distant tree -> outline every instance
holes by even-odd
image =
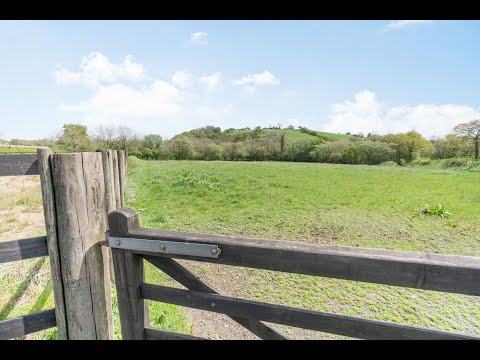
[[[186,137],[182,137],[173,139],[168,142],[168,150],[171,154],[174,159],[179,160],[187,160],[195,158],[195,151],[194,146],[191,140]]]
[[[87,133],[87,127],[83,125],[77,124],[65,124],[63,127],[63,131],[59,137],[57,144],[65,150],[70,151],[86,151],[92,149],[92,145],[89,137]]]
[[[100,126],[96,128],[94,133],[93,138],[97,143],[99,147],[111,148],[113,147],[116,136],[116,128],[112,127],[106,127]]]
[[[148,134],[150,135],[145,135],[143,139],[143,145],[145,148],[152,149],[157,149],[161,147],[163,140],[161,136],[157,134]]]
[[[389,144],[391,148],[395,150],[396,154],[396,162],[404,161],[409,162],[415,159],[422,150],[430,146],[429,141],[425,139],[418,133],[414,131],[412,131],[405,133],[393,134],[389,134],[382,136],[375,136],[375,139]],[[370,136],[370,139],[373,140],[373,136]]]
[[[475,160],[478,160],[479,156],[479,152],[480,130],[480,120],[474,120],[467,123],[463,123],[455,126],[454,131],[457,135],[462,136],[468,139],[474,142],[475,153],[474,151]]]

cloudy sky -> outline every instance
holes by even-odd
[[[40,138],[55,135],[66,122],[84,123],[91,131],[100,125],[126,125],[144,134],[156,133],[169,137],[179,132],[207,125],[215,125],[223,128],[264,126],[277,124],[300,126],[337,133],[355,132],[402,132],[414,129],[428,137],[445,135],[458,123],[480,118],[480,72],[478,64],[480,57],[480,21],[385,20],[381,21],[0,21],[0,138]]]

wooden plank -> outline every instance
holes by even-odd
[[[112,150],[112,155],[113,181],[115,196],[116,208],[118,209],[122,207],[122,201],[120,187],[120,177],[119,173],[118,156],[118,151],[116,150]]]
[[[141,228],[136,225],[129,227],[124,237],[144,239],[211,244],[217,245],[221,250],[220,258],[210,258],[180,255],[162,254],[134,251],[139,254],[169,257],[271,270],[382,284],[480,296],[480,257],[434,254],[374,249],[360,249],[355,247],[311,245],[299,242],[246,238]],[[138,216],[133,209],[121,208],[110,214],[114,218],[126,218],[118,224],[127,224],[132,221],[139,225]]]
[[[82,239],[86,250],[85,257],[88,278],[90,286],[95,323],[96,339],[102,340],[114,339],[114,335],[112,315],[111,286],[110,281],[109,252],[103,253],[99,241],[105,240],[105,233],[107,226],[107,221],[105,187],[105,183],[103,169],[102,154],[98,152],[83,152],[82,155],[83,172],[86,192],[86,203],[87,223],[82,225],[87,226],[87,236]]]
[[[145,326],[149,324],[148,317],[148,309],[145,300],[141,298],[140,289],[140,285],[144,280],[144,266],[142,257],[129,251],[112,248],[112,254],[114,266],[115,279],[122,334],[122,339],[127,340],[140,340],[145,339]],[[130,218],[130,223],[122,223],[125,218],[115,216],[115,212],[108,214],[108,220],[110,231],[116,235],[121,236],[127,232],[129,226],[136,226],[134,222],[135,218]]]
[[[172,288],[149,284],[141,284],[141,293],[144,298],[209,311],[243,317],[253,318],[264,321],[351,337],[363,339],[402,340],[414,339],[421,340],[474,339],[479,340],[480,338],[471,336],[426,329],[417,328],[379,321],[371,320],[294,308],[278,305],[227,297],[210,293]]]
[[[37,237],[17,240],[5,242],[0,242],[0,263],[4,263],[33,258],[45,256],[48,256],[47,237],[41,236],[42,237]]]
[[[24,336],[39,331],[57,326],[56,325],[55,309],[50,309],[7,320],[0,321],[0,340],[6,340]]]
[[[115,210],[116,209],[115,190],[113,172],[113,155],[112,150],[99,150],[102,154],[102,162],[104,175],[105,191],[105,198],[107,214]],[[113,262],[110,247],[102,247],[102,251],[104,259],[105,265],[107,267],[107,261],[110,271],[110,279],[113,283],[115,282]]]
[[[124,206],[125,195],[126,183],[126,160],[125,151],[123,150],[117,150],[118,162],[118,173],[119,179],[120,201],[120,208]]]
[[[57,218],[58,238],[60,254],[60,262],[62,274],[67,321],[68,336],[70,340],[83,339],[97,340],[91,290],[87,271],[86,254],[88,250],[85,240],[89,235],[88,229],[90,225],[87,210],[87,201],[86,190],[81,152],[72,154],[53,154],[52,159],[53,178]]]
[[[117,299],[119,310],[122,335],[122,340],[141,340],[145,339],[144,329],[147,322],[145,314],[146,312],[146,302],[140,297],[140,285],[143,279],[143,260],[140,256],[128,251],[116,249],[112,249],[112,256],[114,265],[115,281],[117,292]]]
[[[38,175],[39,173],[38,163],[36,154],[8,154],[6,155],[0,155],[0,176],[7,176],[30,175]]]
[[[210,293],[219,294],[213,288],[201,280],[187,269],[172,259],[163,258],[145,255],[144,258],[159,269],[190,290],[202,291]],[[260,338],[266,340],[288,340],[287,336],[255,319],[238,317],[234,316],[228,316],[232,319],[249,330]]]
[[[208,340],[198,337],[192,336],[164,330],[147,326],[145,329],[145,340]]]
[[[64,294],[60,263],[60,255],[57,234],[57,228],[55,202],[55,196],[53,187],[53,183],[51,163],[51,156],[54,152],[48,148],[38,148],[37,152],[40,180],[41,184],[42,198],[44,213],[45,224],[52,282],[55,305],[55,310],[58,333],[58,339],[63,340],[68,339],[66,320],[66,315]]]
[[[112,157],[111,159],[112,154],[112,150],[99,150],[102,155],[102,162],[104,178],[105,190],[105,201],[107,212],[107,214],[115,210],[116,209],[115,196],[115,191],[113,181],[113,173]]]

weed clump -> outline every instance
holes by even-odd
[[[439,216],[443,218],[448,218],[452,216],[452,215],[446,208],[439,204],[435,207],[428,205],[430,204],[425,204],[422,209],[422,213],[428,215],[429,215]]]

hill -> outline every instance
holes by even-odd
[[[309,129],[305,127],[280,129],[281,128],[263,128],[257,127],[253,129],[249,128],[242,128],[238,129],[230,128],[222,131],[221,128],[212,126],[205,126],[205,127],[192,130],[177,135],[173,138],[187,137],[194,139],[209,139],[218,142],[235,142],[242,141],[248,138],[260,138],[271,135],[276,135],[280,136],[285,135],[285,139],[294,141],[301,140],[307,140],[325,142],[329,142],[341,140],[349,140],[356,136],[342,134],[338,134],[318,131]]]

